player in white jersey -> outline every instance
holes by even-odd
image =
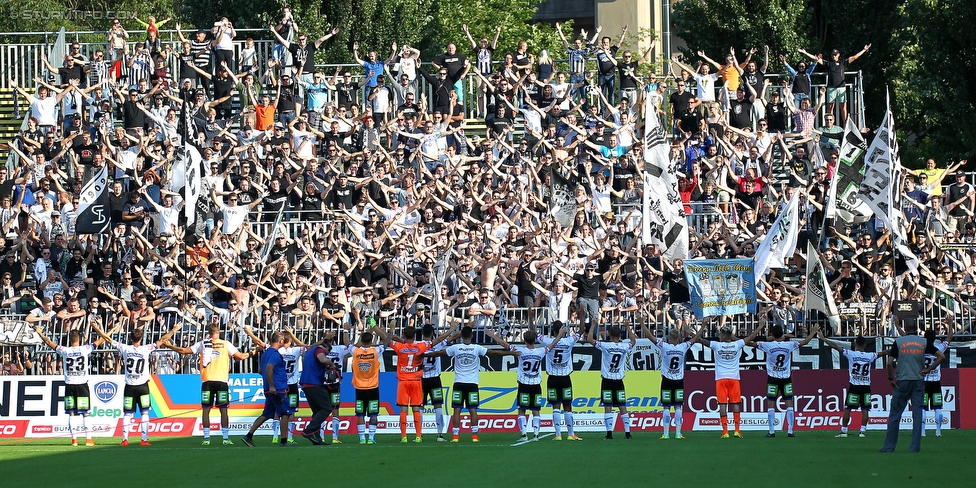
[[[923,378],[924,384],[923,411],[932,410],[936,427],[936,436],[941,437],[942,424],[944,420],[942,411],[943,399],[941,381],[941,364],[936,364],[935,368]],[[936,334],[934,329],[929,329],[924,332],[924,337],[927,341],[924,359],[924,367],[928,368],[934,364],[938,358],[936,352],[945,354],[953,335],[954,324],[950,315],[948,326],[948,335],[944,341],[936,341]],[[922,436],[925,437],[926,423],[922,423]]]
[[[288,377],[288,389],[286,398],[291,409],[295,412],[291,417],[293,420],[297,413],[299,406],[299,383],[301,376],[301,359],[306,349],[306,344],[302,343],[293,333],[291,327],[285,327],[284,332],[286,341],[284,346],[277,349],[282,357]],[[276,414],[272,426],[272,439],[273,445],[279,445],[281,432],[280,419]],[[244,327],[246,333],[258,347],[264,348],[267,344],[254,334],[250,327]],[[287,444],[297,444],[293,437],[293,426],[291,420],[287,426]]]
[[[581,337],[578,329],[576,333],[565,332],[564,325],[561,321],[557,320],[551,324],[551,332],[556,335],[565,335],[560,340],[544,336],[538,336],[538,342],[549,349],[546,355],[547,389],[547,400],[553,409],[553,423],[555,430],[554,441],[562,441],[561,424],[564,418],[567,429],[567,440],[574,441],[583,440],[574,434],[574,422],[572,406],[573,398],[572,382],[570,376],[573,371],[573,348]],[[535,332],[535,327],[532,323],[529,330]]]
[[[608,341],[597,341],[594,337],[595,327],[591,327],[586,340],[602,353],[601,366],[601,402],[605,409],[604,420],[606,431],[605,439],[612,439],[615,415],[612,408],[619,410],[626,438],[631,440],[630,419],[627,411],[625,387],[623,382],[626,370],[626,358],[633,348],[635,335],[633,328],[628,323],[627,328],[629,339],[621,341],[621,330],[619,326],[607,327]]]
[[[785,335],[782,326],[776,324],[768,328],[772,341],[761,341],[757,343],[747,342],[746,345],[753,346],[764,352],[766,356],[767,384],[767,408],[769,433],[764,437],[771,438],[775,437],[775,415],[777,399],[782,396],[786,405],[787,437],[794,437],[794,413],[793,386],[791,378],[792,365],[791,365],[792,353],[796,350],[810,342],[819,330],[819,324],[814,326],[810,331],[809,335],[799,342],[790,341]]]
[[[421,382],[422,392],[422,403],[425,404],[429,400],[435,411],[435,422],[437,430],[437,442],[447,442],[443,436],[444,426],[443,408],[444,398],[444,391],[440,376],[442,370],[440,357],[424,357],[424,369]],[[422,338],[430,344],[428,351],[436,352],[444,349],[447,345],[446,339],[451,336],[459,325],[459,322],[453,324],[449,330],[440,336],[434,338],[434,327],[430,324],[425,325],[422,330]]]
[[[90,356],[94,349],[104,343],[101,338],[91,344],[81,345],[81,334],[76,330],[70,331],[68,337],[69,347],[60,346],[49,339],[43,332],[43,327],[39,325],[34,327],[38,335],[47,346],[55,350],[63,359],[63,369],[65,376],[65,391],[63,399],[65,411],[69,415],[68,425],[71,436],[71,446],[78,446],[77,439],[72,424],[72,418],[80,415],[82,419],[82,426],[86,436],[86,446],[95,446],[87,426],[87,419],[90,408],[90,393],[89,384]]]
[[[347,330],[341,329],[338,331],[340,344],[336,343],[332,343],[336,338],[330,333],[327,334],[326,341],[332,346],[326,356],[333,361],[338,373],[337,382],[331,385],[326,385],[330,393],[333,408],[331,425],[332,429],[332,444],[342,444],[338,437],[340,428],[340,388],[342,380],[341,375],[345,358],[351,355],[353,348],[349,343]],[[325,436],[324,431],[325,427],[323,423],[323,431],[322,436]]]
[[[683,339],[683,333],[679,328],[670,329],[667,342],[664,338],[657,339],[655,344],[661,352],[661,362],[660,369],[662,377],[660,399],[664,408],[662,420],[663,433],[660,439],[665,440],[670,439],[671,409],[674,408],[675,428],[675,439],[685,439],[681,432],[682,421],[683,417],[684,389],[683,381],[686,355],[694,343],[699,339],[705,328],[701,326],[697,333],[690,339]],[[643,332],[648,339],[653,336],[646,326],[642,324]]]
[[[480,442],[478,436],[478,419],[477,408],[480,402],[478,385],[481,365],[480,358],[489,355],[515,355],[510,352],[496,349],[490,350],[483,346],[472,344],[473,330],[470,326],[464,326],[460,332],[461,344],[450,345],[439,351],[429,351],[425,353],[425,357],[443,357],[448,356],[453,358],[455,377],[455,382],[452,389],[452,430],[453,436],[451,442],[459,442],[461,408],[467,408],[469,415],[473,442]],[[448,341],[454,340],[457,334],[452,334]]]
[[[733,412],[734,426],[734,437],[742,438],[740,427],[742,406],[739,369],[741,352],[747,342],[752,342],[764,326],[760,325],[744,340],[733,340],[733,334],[731,328],[723,327],[719,334],[720,341],[711,341],[701,338],[697,340],[713,351],[715,364],[716,388],[716,396],[719,407],[720,418],[723,430],[722,438],[729,438],[728,425],[728,411],[730,407]]]
[[[854,350],[844,348],[829,340],[820,332],[819,337],[826,345],[837,351],[848,360],[848,365],[850,382],[847,392],[841,430],[835,437],[844,438],[848,437],[848,428],[851,418],[851,410],[857,409],[862,411],[862,415],[859,437],[866,437],[866,429],[868,421],[868,412],[872,407],[871,378],[871,369],[875,360],[888,354],[888,350],[877,353],[863,351],[869,342],[864,337],[858,336],[853,343]]]
[[[504,348],[514,353],[519,359],[517,370],[517,381],[518,423],[521,435],[520,440],[527,441],[527,423],[526,412],[531,410],[534,436],[533,441],[539,440],[539,434],[541,426],[541,410],[543,399],[541,384],[543,363],[550,349],[550,346],[537,347],[537,335],[535,331],[530,330],[523,333],[524,346],[512,346],[504,340],[491,331],[487,333],[493,340]],[[552,344],[558,343],[566,329],[562,329],[553,340]]]
[[[150,359],[150,354],[167,342],[180,328],[179,323],[156,342],[143,345],[144,331],[140,328],[134,329],[129,335],[132,345],[127,345],[114,340],[93,323],[92,328],[100,337],[118,349],[122,355],[126,375],[123,396],[123,423],[122,446],[128,446],[129,430],[137,405],[141,414],[140,430],[141,434],[140,446],[150,446],[148,439],[151,405],[149,383],[151,378]]]

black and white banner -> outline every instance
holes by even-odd
[[[197,148],[191,144],[186,144],[176,164],[181,165],[185,170],[184,201],[185,201],[184,210],[186,217],[187,226],[191,225],[195,222],[196,205],[201,193],[202,177],[201,179],[200,170],[202,158]]]
[[[819,311],[826,315],[835,333],[839,332],[840,323],[837,309],[822,262],[812,241],[807,242],[807,266],[806,270],[807,284],[803,306],[804,310],[814,310]]]
[[[31,324],[23,320],[5,320],[0,320],[0,345],[7,346],[32,345],[38,345],[42,344],[42,340]]]
[[[688,258],[688,235],[687,222],[682,201],[678,189],[677,165],[670,158],[664,129],[648,99],[644,103],[645,124],[642,216],[642,237],[644,244],[655,244],[659,246],[662,258],[670,261],[677,258],[684,259]]]
[[[831,184],[836,187],[835,198],[830,200],[826,214],[826,218],[839,218],[849,222],[855,221],[864,222],[872,213],[870,207],[858,198],[864,165],[863,159],[867,144],[850,116],[846,123],[844,135],[839,156],[839,162],[836,168]]]
[[[785,268],[788,259],[794,254],[799,234],[799,200],[800,192],[795,192],[785,208],[770,228],[755,255],[755,279],[757,283],[765,277],[767,271],[772,268]]]
[[[81,193],[76,221],[76,234],[97,234],[105,231],[108,227],[110,220],[108,182],[108,171],[107,166],[103,166],[99,172],[90,180],[84,186]]]
[[[575,185],[569,180],[564,177],[557,171],[552,171],[551,176],[551,192],[549,204],[550,209],[550,213],[563,228],[573,225],[574,220],[577,212],[577,202],[574,193]]]
[[[894,247],[905,264],[896,267],[896,273],[906,269],[916,273],[918,266],[918,259],[907,247],[906,223],[901,204],[902,172],[892,114],[889,105],[884,119],[874,139],[868,148],[865,158],[866,169],[861,184],[859,196],[877,215],[892,233]]]

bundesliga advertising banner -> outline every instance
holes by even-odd
[[[61,377],[48,376],[22,377],[5,376],[0,382],[0,438],[68,437],[68,424],[62,401],[64,385]],[[153,405],[150,432],[152,436],[189,436],[203,434],[200,419],[200,383],[198,375],[165,375],[153,377],[150,386]],[[839,430],[848,381],[847,371],[836,370],[797,370],[793,372],[797,430]],[[482,432],[517,432],[516,377],[515,372],[482,372],[480,385],[481,401],[479,425]],[[121,436],[122,431],[122,395],[124,376],[100,376],[91,378],[91,414],[87,424],[95,437]],[[637,432],[661,429],[660,374],[656,371],[629,371],[625,379],[632,429]],[[942,369],[945,427],[976,428],[976,369]],[[686,371],[684,431],[705,431],[720,430],[713,371]],[[229,386],[231,397],[231,431],[236,435],[245,433],[264,406],[263,382],[260,376],[252,374],[231,375]],[[575,429],[582,432],[604,430],[600,399],[600,376],[598,371],[578,371],[573,374]],[[743,430],[767,430],[766,375],[763,370],[743,370],[741,383],[744,405]],[[398,408],[393,404],[396,392],[395,373],[381,373],[380,384],[381,413],[378,433],[399,433]],[[868,412],[870,429],[884,429],[892,393],[883,370],[875,369],[872,380],[872,409]],[[347,376],[342,387],[340,434],[355,434],[354,391]],[[427,407],[424,416],[424,433],[433,434],[436,430],[432,408]],[[542,411],[542,429],[552,432],[551,409],[546,404]],[[302,429],[310,413],[302,397],[297,428]],[[446,373],[441,376],[449,398],[454,374]],[[782,425],[785,406],[780,399],[776,418],[777,428]],[[901,429],[911,429],[911,414],[906,410]],[[137,415],[129,429],[132,434],[139,435],[139,419]],[[271,424],[267,423],[257,434],[270,435]],[[860,413],[853,413],[852,425],[859,425]],[[623,430],[618,417],[615,430]],[[934,421],[929,414],[925,421],[930,424]]]

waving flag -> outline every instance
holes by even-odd
[[[765,277],[767,271],[771,268],[781,268],[786,267],[786,260],[795,252],[799,230],[799,192],[795,192],[786,207],[778,217],[771,227],[755,255],[755,277],[757,282]]]
[[[664,129],[648,99],[644,103],[645,124],[643,185],[642,216],[642,237],[645,244],[655,244],[660,247],[662,258],[669,261],[678,258],[684,259],[688,257],[688,236],[687,221],[678,188],[677,168],[670,159]]]
[[[907,246],[906,219],[902,211],[901,193],[902,183],[902,171],[895,132],[893,126],[893,118],[889,102],[885,117],[874,139],[868,148],[865,158],[866,168],[859,192],[860,199],[870,207],[891,232],[896,259],[903,261],[903,267],[895,266],[895,272],[902,272],[906,269],[916,273],[919,265],[918,259]]]
[[[108,181],[108,166],[104,166],[84,186],[80,196],[76,221],[76,234],[97,234],[105,231],[108,227],[110,220]]]
[[[835,332],[839,330],[839,314],[827,278],[823,264],[812,241],[807,242],[807,264],[806,271],[807,281],[803,309],[808,310],[819,311],[826,315]]]

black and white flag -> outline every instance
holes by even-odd
[[[571,181],[564,177],[557,171],[553,170],[551,174],[551,192],[549,204],[550,215],[564,228],[573,225],[574,220],[577,212],[577,202],[574,193],[575,186]]]
[[[864,155],[867,144],[851,117],[848,117],[839,155],[839,160],[831,182],[832,186],[836,187],[835,196],[829,200],[825,215],[827,219],[841,219],[847,222],[864,222],[872,215],[870,207],[858,198],[861,180],[864,169]]]
[[[191,144],[186,144],[178,159],[176,164],[184,168],[185,174],[184,197],[185,203],[184,210],[188,226],[194,223],[197,202],[201,194],[202,179],[200,174],[202,157],[197,148]]]
[[[770,228],[755,254],[755,276],[757,283],[764,278],[768,270],[772,268],[785,268],[789,259],[794,253],[797,244],[800,224],[799,219],[799,202],[800,192],[795,192],[784,209]]]
[[[839,332],[839,315],[825,271],[823,264],[812,241],[807,242],[807,265],[806,270],[807,284],[803,306],[804,310],[814,310],[822,312],[828,319],[835,332]]]
[[[108,182],[108,169],[105,165],[84,186],[80,196],[76,221],[76,234],[97,234],[105,231],[108,227],[110,220]]]
[[[902,172],[896,136],[893,126],[893,118],[889,102],[884,119],[874,139],[868,148],[865,157],[866,168],[860,187],[859,196],[875,213],[891,232],[897,262],[905,261],[903,267],[895,266],[896,273],[905,271],[905,267],[912,272],[917,272],[919,264],[918,259],[907,246],[906,219],[903,213],[901,202]]]
[[[685,260],[688,256],[688,235],[687,222],[682,201],[678,189],[677,167],[670,158],[664,129],[648,99],[644,103],[645,118],[644,157],[642,215],[642,239],[645,244],[655,244],[659,246],[663,258],[669,261],[679,258]]]

